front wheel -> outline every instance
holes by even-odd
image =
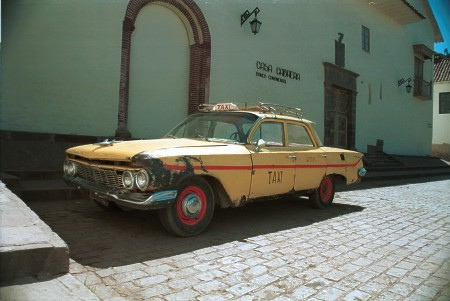
[[[171,233],[179,236],[186,237],[197,235],[205,230],[209,224],[212,218],[214,210],[214,201],[212,189],[206,180],[197,177],[188,179],[182,182],[179,187],[176,201],[171,206],[161,210],[159,212],[160,221],[166,230]]]
[[[333,177],[327,174],[322,180],[318,189],[314,190],[309,196],[312,206],[319,209],[324,209],[328,208],[331,204],[334,198],[335,192],[335,183]]]

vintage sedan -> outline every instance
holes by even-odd
[[[161,139],[121,141],[111,140],[67,149],[64,167],[64,179],[70,184],[78,188],[90,199],[105,210],[113,210],[122,207],[127,207],[145,210],[157,209],[164,228],[173,234],[181,236],[197,235],[206,229],[211,220],[215,206],[225,207],[238,207],[252,201],[290,195],[307,195],[315,208],[328,208],[333,201],[336,181],[348,184],[358,182],[365,173],[362,160],[363,155],[359,152],[322,146],[311,121],[302,118],[300,109],[271,104],[244,104],[223,103],[201,105],[198,113],[189,116]]]

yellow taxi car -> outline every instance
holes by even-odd
[[[302,118],[300,109],[278,105],[261,103],[254,105],[248,104],[219,103],[201,105],[198,113],[189,116],[161,139],[121,141],[111,140],[67,149],[64,167],[64,179],[105,210],[113,210],[124,206],[143,210],[158,209],[161,222],[170,233],[181,236],[197,235],[206,229],[211,220],[215,206],[226,207],[237,207],[252,201],[288,195],[308,195],[313,205],[318,208],[326,208],[332,203],[335,192],[335,183],[339,181],[349,184],[357,182],[365,175],[362,160],[363,155],[359,152],[322,146],[311,121]]]

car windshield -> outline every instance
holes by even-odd
[[[211,141],[216,141],[234,143],[246,143],[248,134],[254,124],[259,117],[251,113],[233,112],[213,112],[211,113],[202,113],[190,115],[181,123],[167,134],[166,137],[200,139]]]

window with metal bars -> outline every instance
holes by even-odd
[[[364,26],[362,26],[362,50],[367,51],[365,52],[370,52],[370,29]]]

